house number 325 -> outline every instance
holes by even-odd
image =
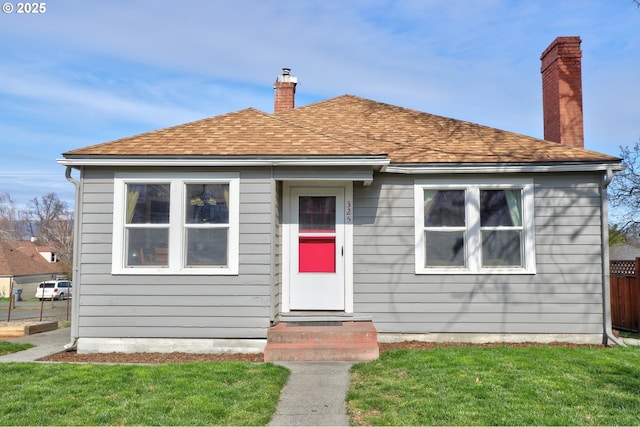
[[[347,201],[346,204],[346,222],[347,224],[351,224],[352,222],[352,206],[351,201]]]

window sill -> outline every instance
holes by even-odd
[[[506,268],[484,269],[474,271],[462,268],[458,269],[448,268],[450,269],[438,268],[431,269],[415,270],[415,275],[535,275],[537,271],[518,268]]]
[[[129,268],[117,270],[112,270],[111,275],[151,275],[174,276],[194,276],[198,275],[217,276],[225,276],[238,275],[238,270],[231,268],[190,268],[177,270],[173,270],[168,268],[152,267],[140,267],[136,268]]]

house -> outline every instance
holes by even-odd
[[[0,242],[0,297],[9,297],[12,289],[21,289],[23,299],[34,297],[37,285],[41,282],[55,277],[63,272],[61,266],[58,262],[53,248],[39,246],[29,241],[12,241],[10,242]]]
[[[611,246],[609,250],[610,254],[609,256],[610,260],[634,260],[640,257],[640,247],[636,246],[632,244],[624,243],[616,244]]]
[[[296,78],[285,68],[275,83],[275,114],[252,108],[66,152],[58,162],[67,167],[67,177],[77,187],[74,283],[79,298],[73,299],[72,341],[80,352],[137,351],[264,351],[270,331],[321,324],[370,324],[379,341],[414,339],[441,341],[560,341],[600,344],[612,339],[608,301],[607,186],[621,159],[583,149],[580,37],[558,37],[542,55],[545,140],[347,95],[295,108]],[[71,176],[72,168],[80,172],[78,180]]]

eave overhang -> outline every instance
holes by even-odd
[[[611,171],[615,172],[623,170],[626,167],[618,161],[610,162],[560,162],[538,163],[462,163],[418,164],[404,164],[392,163],[383,170],[388,173],[405,174],[444,174],[511,173],[538,173],[561,172],[582,172]]]
[[[155,157],[73,156],[57,159],[58,163],[67,167],[78,168],[87,166],[100,167],[366,167],[372,170],[396,174],[447,174],[508,173],[527,173],[621,171],[626,167],[618,159],[610,162],[596,161],[514,163],[392,163],[386,155],[372,156],[273,156],[257,157],[251,156],[241,157]]]
[[[220,157],[192,158],[186,157],[182,158],[170,157],[141,157],[84,156],[80,157],[69,157],[56,160],[59,164],[72,167],[95,166],[120,167],[255,167],[266,166],[270,167],[283,166],[325,167],[330,166],[366,166],[376,170],[386,167],[390,162],[387,156],[309,156],[301,157],[293,156],[271,157]]]

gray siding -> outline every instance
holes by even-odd
[[[130,337],[241,338],[264,338],[270,324],[272,300],[272,236],[273,196],[268,171],[255,170],[241,174],[240,189],[240,227],[239,272],[238,276],[111,275],[113,203],[113,172],[89,169],[83,176],[84,194],[81,207],[80,268],[81,297],[79,302],[78,335],[85,338]]]
[[[275,182],[275,204],[274,208],[275,218],[274,230],[275,234],[274,239],[274,278],[273,301],[273,307],[272,318],[275,319],[281,310],[282,298],[282,243],[283,232],[281,223],[282,213],[282,202],[283,186],[281,181]]]
[[[534,195],[537,271],[535,275],[414,275],[413,176],[377,176],[370,187],[354,186],[354,308],[357,313],[367,313],[372,316],[379,332],[414,333],[446,332],[495,333],[601,333],[603,320],[602,297],[600,191],[598,174],[586,175],[534,175]]]
[[[370,187],[354,182],[354,308],[356,313],[370,314],[380,332],[421,333],[437,332],[506,333],[601,333],[603,320],[600,231],[600,176],[585,174],[534,175],[534,192],[537,272],[533,275],[419,275],[414,274],[413,176],[378,174]],[[273,181],[267,168],[241,172],[240,186],[240,263],[238,276],[168,276],[111,275],[113,203],[113,172],[97,169],[85,170],[82,180],[84,191],[79,211],[81,218],[79,283],[81,287],[78,315],[78,333],[81,338],[139,337],[158,338],[265,338],[270,322],[279,312],[282,287],[281,225],[282,183]]]

